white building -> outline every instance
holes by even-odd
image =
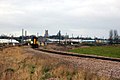
[[[4,44],[2,43],[7,44],[13,43],[11,44],[15,45],[13,44],[19,44],[19,42],[17,40],[13,39],[0,39],[0,44]]]

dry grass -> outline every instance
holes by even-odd
[[[27,52],[25,52],[22,48],[18,47],[15,47],[11,48],[7,48],[0,52],[0,80],[112,80],[107,77],[103,76],[101,77],[96,74],[98,73],[91,73],[87,70],[83,70],[82,68],[78,68],[76,67],[72,64],[66,61],[62,61],[51,57],[46,55],[42,55],[40,56],[36,54],[36,55],[31,54],[32,52],[31,53]]]

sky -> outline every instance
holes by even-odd
[[[102,37],[108,38],[109,36],[109,32],[111,29],[115,29],[119,32],[117,33],[120,34],[120,0],[0,0],[0,34],[11,35],[17,36],[22,34],[22,29],[23,29],[27,30],[29,35],[39,33],[39,35],[44,35],[45,30],[48,30],[49,34],[49,35],[56,34],[57,34],[60,29],[62,34],[67,34],[71,36],[75,36],[94,37],[99,37],[104,38]]]

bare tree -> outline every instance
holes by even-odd
[[[109,35],[109,43],[111,44],[115,43],[113,44],[118,44],[119,42],[119,38],[117,30],[110,30]]]
[[[114,43],[118,43],[118,38],[119,38],[117,30],[114,30]]]
[[[61,32],[60,29],[57,35],[59,36],[59,43],[60,45],[61,33]]]
[[[113,30],[110,30],[109,35],[109,43],[112,44],[113,44]]]

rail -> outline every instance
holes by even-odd
[[[56,54],[63,55],[72,56],[86,58],[91,58],[103,60],[113,61],[120,62],[120,58],[116,58],[106,57],[93,55],[81,54],[69,52],[60,51],[52,50],[45,49],[39,48],[34,49],[36,50],[46,52]]]

